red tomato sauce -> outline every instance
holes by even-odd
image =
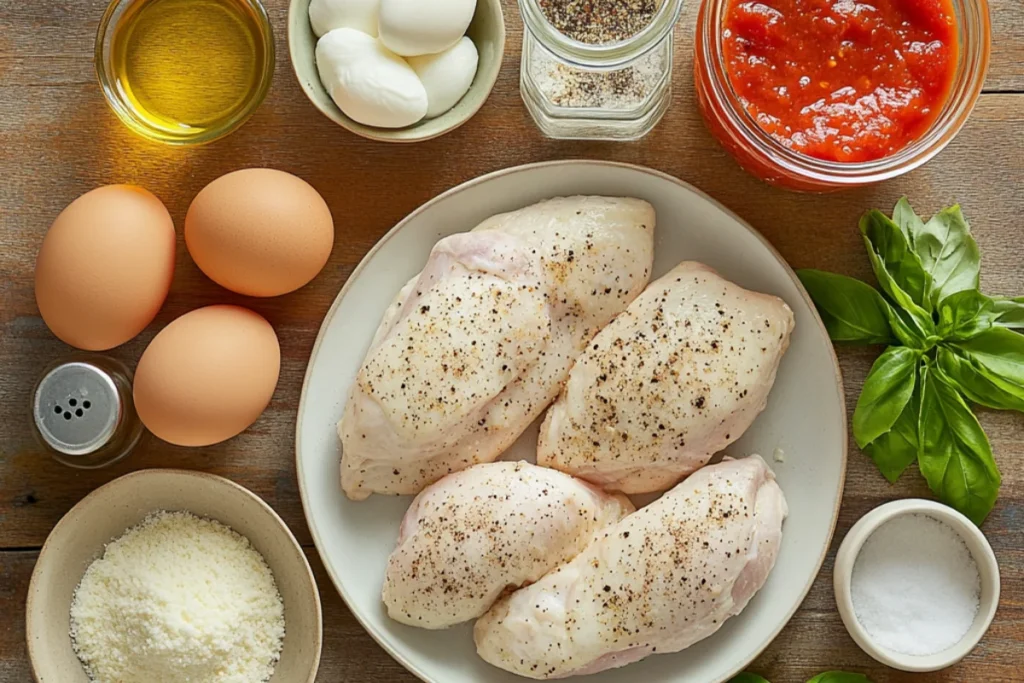
[[[892,155],[926,132],[948,97],[958,60],[958,37],[952,0],[730,0],[723,27],[724,62],[734,91],[760,127],[790,149],[821,159],[843,162],[869,161]]]

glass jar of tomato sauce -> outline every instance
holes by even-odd
[[[990,21],[987,0],[886,0],[882,4],[866,0],[781,0],[703,0],[695,32],[695,83],[700,109],[711,132],[748,172],[772,184],[794,190],[823,192],[864,185],[895,177],[921,166],[943,149],[962,128],[981,92],[990,57]],[[795,100],[786,110],[788,85],[820,87],[824,93],[843,84],[829,82],[827,69],[838,65],[828,55],[795,83],[770,82],[775,69],[761,82],[757,82],[758,56],[746,57],[739,67],[751,66],[752,81],[735,82],[728,68],[736,62],[734,25],[739,4],[755,17],[755,39],[774,40],[785,50],[797,50],[794,60],[814,54],[816,37],[811,32],[803,38],[811,44],[803,48],[785,35],[786,15],[776,10],[802,11],[804,21],[816,3],[828,11],[846,2],[853,16],[859,11],[875,11],[874,4],[890,5],[895,2],[906,3],[926,21],[943,2],[951,8],[953,15],[946,55],[950,60],[948,72],[944,72],[944,96],[918,130],[909,127],[902,133],[908,137],[886,147],[840,145],[806,145],[807,134],[831,129],[828,118],[814,118],[815,108],[829,98],[810,104]],[[761,111],[751,98],[739,95],[737,82],[746,88],[745,93],[764,93],[775,107],[774,111]],[[879,48],[877,52],[859,55],[864,62],[877,64],[891,58],[889,51]],[[808,132],[798,128],[809,117],[813,122]],[[922,60],[928,58],[927,43],[921,48]],[[846,105],[841,115],[848,115],[851,105]]]

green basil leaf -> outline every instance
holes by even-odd
[[[814,302],[832,340],[836,342],[854,342],[866,344],[882,343],[887,345],[893,341],[889,320],[890,307],[877,290],[860,280],[836,274],[807,269],[798,271],[798,276]]]
[[[979,289],[980,252],[977,244],[970,233],[970,227],[957,204],[934,215],[927,223],[913,234],[913,245],[926,271],[930,274],[931,284],[929,292],[932,302],[936,303],[958,291]]]
[[[956,342],[955,346],[959,349],[988,375],[996,377],[1005,382],[1018,388],[1024,397],[1024,335],[1005,328],[994,327],[970,339]]]
[[[768,680],[756,674],[748,672],[744,672],[732,678],[728,683],[769,683]]]
[[[878,210],[870,210],[861,217],[860,228],[876,275],[882,288],[898,305],[912,313],[919,311],[924,315],[933,309],[928,296],[932,283],[931,276],[925,269],[921,259],[911,248],[908,240],[898,225]]]
[[[987,407],[1002,410],[1015,410],[1024,412],[1024,396],[1017,387],[996,377],[987,375],[973,360],[961,356],[946,347],[938,347],[936,361],[943,373],[960,391],[969,401]]]
[[[899,342],[905,346],[924,351],[933,347],[940,339],[936,333],[926,337],[920,330],[909,313],[897,307],[890,305],[886,301],[890,328]]]
[[[901,346],[891,346],[880,355],[871,368],[857,402],[852,421],[854,438],[861,449],[891,429],[910,400],[916,383],[916,367],[921,357],[921,351]]]
[[[975,289],[969,289],[956,292],[943,299],[938,305],[938,317],[937,334],[945,340],[965,340],[977,336],[992,327],[994,315],[994,305],[992,300]]]
[[[898,226],[903,233],[912,249],[913,247],[914,235],[921,231],[925,224],[912,208],[905,196],[898,201],[893,210],[892,219]]]
[[[944,502],[958,510],[980,526],[994,505],[1001,482],[1001,477],[993,457],[990,444],[979,422],[955,388],[933,364],[926,364],[921,369],[921,405],[919,419],[919,438],[918,461],[920,470],[931,488]]]
[[[1017,329],[1024,329],[1024,297],[993,297],[993,311],[995,316],[994,324],[1003,327]]]
[[[919,386],[915,386],[913,395],[890,430],[862,449],[871,458],[885,478],[891,483],[895,483],[909,465],[917,459],[919,445],[918,426],[921,395]],[[915,384],[917,374],[915,368]]]
[[[807,683],[871,683],[871,681],[866,675],[841,671],[829,671],[817,675],[810,679]]]

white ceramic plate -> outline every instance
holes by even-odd
[[[741,615],[728,621],[715,635],[681,653],[652,656],[637,664],[586,678],[589,683],[612,683],[641,680],[647,683],[719,683],[741,670],[777,635],[799,606],[820,568],[831,539],[844,485],[847,437],[842,383],[830,341],[808,298],[791,269],[758,233],[705,195],[673,178],[647,169],[602,162],[566,161],[519,167],[481,177],[442,194],[412,213],[380,240],[350,277],[325,318],[308,366],[298,414],[296,453],[300,491],[312,535],[334,584],[365,628],[392,656],[420,678],[431,683],[520,683],[523,679],[491,667],[476,656],[469,624],[437,633],[401,625],[389,619],[379,597],[385,566],[410,498],[374,496],[366,502],[353,503],[344,496],[339,483],[340,443],[335,430],[346,396],[382,314],[400,287],[424,265],[432,245],[443,236],[472,229],[484,218],[558,195],[595,194],[639,197],[652,203],[657,211],[655,278],[685,259],[703,261],[742,286],[782,297],[795,311],[796,327],[766,408],[746,434],[728,452],[738,456],[761,452],[774,468],[791,508],[778,561],[766,584]],[[531,429],[512,450],[525,456],[535,444],[536,434]]]

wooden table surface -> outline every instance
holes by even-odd
[[[983,252],[982,288],[993,293],[1024,294],[1024,6],[1021,0],[992,0],[993,50],[986,91],[960,137],[925,167],[886,184],[830,196],[794,195],[765,186],[742,172],[704,129],[696,109],[691,81],[691,41],[697,1],[690,0],[678,29],[674,102],[661,125],[642,142],[631,144],[562,142],[543,139],[526,113],[517,91],[522,26],[512,0],[505,0],[508,41],[502,73],[486,106],[468,125],[444,138],[413,146],[377,144],[353,136],[317,113],[299,90],[288,63],[285,34],[287,0],[267,2],[277,39],[277,65],[271,94],[251,121],[230,137],[196,150],[170,149],[131,136],[106,108],[92,71],[93,38],[104,0],[0,1],[0,464],[0,682],[19,683],[32,680],[24,643],[24,600],[37,552],[53,525],[90,490],[127,472],[147,467],[193,467],[229,477],[259,494],[281,514],[307,551],[323,595],[325,638],[319,681],[369,683],[415,680],[366,635],[335,592],[312,545],[301,508],[294,467],[294,425],[303,372],[323,314],[356,264],[381,235],[411,210],[443,190],[484,173],[527,162],[576,157],[608,159],[647,165],[678,176],[719,200],[759,229],[794,267],[816,267],[868,278],[868,266],[855,225],[860,213],[870,207],[888,208],[904,193],[925,213],[961,201]],[[33,263],[48,224],[69,201],[97,185],[120,182],[143,184],[166,202],[179,228],[191,198],[208,182],[226,172],[248,166],[272,166],[300,175],[322,192],[336,219],[337,239],[331,260],[315,282],[295,294],[268,300],[248,300],[225,292],[201,276],[179,237],[177,268],[171,293],[157,320],[138,338],[112,353],[132,366],[156,331],[181,313],[213,302],[241,302],[264,314],[278,330],[283,357],[280,381],[268,411],[245,434],[215,447],[193,450],[174,447],[152,439],[118,466],[95,472],[75,472],[46,457],[30,438],[29,392],[42,367],[70,350],[50,334],[38,315],[33,296]],[[830,587],[835,549],[855,519],[886,500],[929,494],[916,472],[890,487],[851,441],[846,493],[830,556],[803,607],[752,668],[777,683],[800,683],[824,669],[841,668],[866,672],[876,681],[1022,681],[1024,658],[1024,419],[1019,414],[986,412],[981,415],[1004,477],[1000,499],[984,527],[1002,567],[1002,597],[995,623],[979,647],[962,663],[942,673],[917,676],[890,671],[860,652],[841,624]],[[843,349],[840,353],[850,410],[877,349]]]

